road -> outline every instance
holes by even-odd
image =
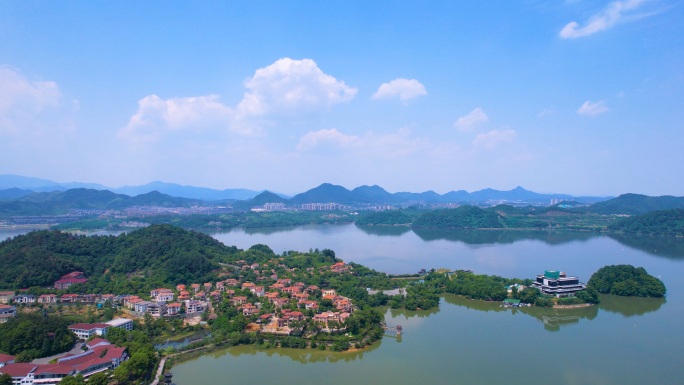
[[[33,364],[46,364],[53,359],[61,357],[67,354],[78,354],[82,352],[81,348],[82,344],[78,341],[71,350],[67,352],[58,354],[53,356],[37,359],[32,361]]]

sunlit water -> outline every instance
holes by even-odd
[[[561,270],[587,281],[592,273],[604,265],[626,263],[643,267],[664,281],[668,289],[666,299],[603,297],[600,306],[567,310],[533,308],[503,309],[495,303],[468,300],[454,296],[443,296],[439,309],[415,312],[386,310],[386,322],[391,325],[402,324],[405,333],[401,339],[387,337],[362,352],[338,353],[291,349],[258,350],[252,346],[234,347],[185,362],[172,368],[176,384],[234,383],[367,384],[420,384],[447,383],[470,384],[519,384],[544,383],[567,384],[648,384],[681,383],[684,373],[684,299],[684,239],[563,232],[425,230],[414,231],[404,227],[380,227],[360,228],[353,225],[325,225],[282,229],[236,230],[208,233],[226,244],[246,248],[257,243],[267,244],[277,253],[287,250],[333,249],[338,257],[390,273],[414,273],[423,268],[471,269],[478,273],[530,279],[546,270]]]

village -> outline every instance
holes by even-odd
[[[279,278],[274,269],[267,270],[255,263],[238,265],[241,271],[249,270],[258,275],[257,282],[243,282],[244,275],[215,282],[179,284],[172,288],[159,288],[150,291],[149,296],[101,294],[43,294],[38,296],[12,291],[0,292],[0,322],[5,322],[17,313],[17,306],[72,304],[94,305],[99,307],[110,306],[120,309],[125,317],[143,319],[147,313],[153,317],[166,317],[181,318],[189,325],[206,324],[206,320],[216,318],[215,306],[227,302],[259,326],[260,332],[287,335],[295,333],[303,321],[310,319],[320,325],[323,332],[337,331],[354,310],[351,299],[341,296],[332,288],[321,289],[317,286],[296,282],[289,278]],[[71,272],[54,283],[54,290],[67,290],[70,286],[88,281],[83,272]],[[353,268],[341,262],[328,266],[323,266],[318,269],[340,274],[348,272]],[[314,274],[314,268],[307,268],[304,274]],[[285,269],[293,272],[297,269]],[[236,261],[240,264],[246,261]]]
[[[101,323],[76,323],[68,327],[82,343],[80,350],[72,351],[47,363],[17,363],[14,356],[0,355],[0,372],[11,374],[16,383],[27,384],[55,384],[65,377],[79,374],[86,379],[97,373],[112,370],[128,359],[126,348],[116,347],[106,339],[108,332],[114,328],[133,330],[135,322],[144,322],[148,319],[182,320],[183,324],[198,327],[208,327],[208,321],[217,319],[220,307],[222,312],[232,307],[232,312],[244,316],[249,323],[246,327],[247,331],[282,336],[301,335],[307,329],[305,337],[310,337],[317,333],[341,332],[346,329],[345,322],[354,312],[352,300],[338,294],[335,289],[295,282],[290,278],[280,278],[269,265],[249,264],[244,261],[238,261],[227,268],[234,270],[236,278],[229,278],[214,282],[179,284],[172,288],[159,288],[150,291],[148,295],[80,294],[25,294],[25,290],[0,292],[0,322],[4,323],[17,314],[17,309],[29,311],[39,308],[47,309],[53,306],[90,306],[116,309],[117,318]],[[55,282],[51,289],[62,291],[88,280],[83,272],[76,271],[65,275]],[[350,273],[353,268],[349,265],[340,262],[331,265],[305,269],[299,273],[303,275],[313,275],[316,270],[338,274]],[[269,264],[286,270],[289,276],[296,277],[298,268],[289,269],[273,259]],[[244,277],[247,272],[257,275],[256,282],[245,281]]]

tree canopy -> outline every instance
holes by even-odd
[[[664,296],[666,292],[666,288],[661,280],[648,274],[646,270],[642,267],[635,268],[633,265],[612,265],[603,267],[593,274],[588,283],[588,286],[595,288],[598,292],[624,296],[655,297],[660,297]]]

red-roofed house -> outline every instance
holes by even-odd
[[[301,288],[296,286],[289,286],[291,287],[286,287],[281,290],[285,293],[295,294],[293,293],[299,293],[301,290]]]
[[[96,347],[110,345],[112,344],[108,341],[104,339],[100,338],[95,338],[92,340],[87,342],[86,345],[89,350],[91,350],[95,348]]]
[[[77,371],[71,365],[47,364],[45,365],[37,365],[37,368],[30,375],[33,384],[53,384],[58,383],[63,378],[69,375],[76,375]]]
[[[258,313],[259,311],[260,310],[253,305],[248,303],[242,307],[242,311],[243,315],[248,316],[250,316]]]
[[[0,353],[0,368],[7,364],[14,363],[15,357],[13,356],[8,355]]]
[[[31,384],[30,375],[37,369],[37,365],[29,363],[10,363],[0,368],[0,374],[9,374],[12,378],[12,384]]]
[[[54,288],[60,290],[65,290],[71,286],[71,285],[76,284],[83,283],[87,281],[87,279],[83,278],[68,278],[64,279],[64,278],[59,280],[54,283]]]
[[[62,302],[66,302],[73,303],[78,301],[79,297],[79,295],[75,294],[65,294],[60,297],[60,301]]]
[[[278,307],[282,307],[288,304],[289,302],[289,300],[284,298],[277,298],[272,301],[275,306]]]
[[[180,313],[181,307],[181,303],[172,303],[167,305],[167,314],[170,315],[175,315]]]
[[[38,297],[38,303],[45,303],[49,304],[52,303],[56,303],[57,299],[57,296],[53,294],[45,294]]]

